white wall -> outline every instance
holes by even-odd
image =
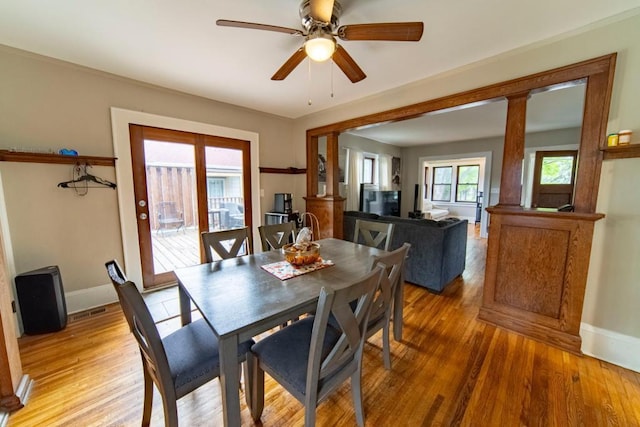
[[[640,62],[640,9],[597,25],[486,60],[345,105],[298,119],[294,126],[294,138],[299,140],[307,129],[448,95],[574,63],[614,52],[618,53],[607,133],[629,128],[635,131],[635,141],[640,141]],[[634,188],[640,180],[640,158],[605,161],[602,170],[597,210],[607,216],[596,224],[583,313],[583,351],[640,371],[640,311],[637,306],[640,299],[640,273],[637,260],[640,255],[640,192]],[[501,169],[501,155],[495,150],[493,169]],[[481,151],[490,151],[491,141],[486,141],[487,149]],[[636,356],[630,361],[624,357],[631,354]],[[496,185],[492,174],[492,189]]]
[[[291,166],[304,167],[304,158],[296,159],[292,144],[292,120],[282,118],[153,86],[10,48],[0,47],[0,148],[47,149],[73,148],[83,155],[114,156],[110,111],[112,107],[211,125],[257,135],[260,139],[259,166],[286,168]],[[69,313],[116,300],[104,268],[104,262],[113,258],[123,260],[123,247],[117,190],[92,188],[86,196],[80,197],[71,190],[56,187],[57,183],[70,179],[71,165],[0,162],[16,274],[49,265],[60,265]],[[264,196],[258,216],[272,208],[273,193],[300,191],[295,180],[286,179],[292,175],[259,174],[254,169],[259,188],[253,189],[256,194],[263,188]],[[93,167],[91,173],[116,182],[114,167]]]

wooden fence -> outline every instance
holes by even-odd
[[[198,216],[197,207],[196,183],[195,170],[191,167],[153,166],[146,166],[147,178],[147,188],[151,231],[160,229],[158,210],[161,203],[172,202],[175,206],[176,212],[181,215],[184,222],[184,227],[197,227],[197,220]],[[227,203],[236,203],[244,207],[244,199],[240,197],[217,197],[208,199],[207,210],[217,209]]]

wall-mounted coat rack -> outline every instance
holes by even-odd
[[[112,182],[89,173],[87,170],[91,165],[84,163],[78,163],[73,166],[73,179],[68,181],[58,183],[58,187],[75,189],[79,195],[84,195],[88,192],[88,188],[109,188],[116,189],[117,185]]]

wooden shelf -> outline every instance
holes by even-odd
[[[306,168],[296,168],[292,167],[286,168],[279,168],[259,167],[260,173],[286,174],[306,174]]]
[[[601,149],[604,154],[603,160],[619,159],[640,157],[640,140],[633,143],[628,145],[608,147]]]
[[[95,166],[115,166],[115,158],[111,157],[85,156],[65,156],[57,154],[19,152],[7,150],[0,150],[0,161],[23,162],[39,163],[58,164],[70,164],[83,163]]]

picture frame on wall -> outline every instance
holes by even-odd
[[[346,183],[346,172],[348,157],[348,149],[342,148],[339,152],[338,160],[339,178],[339,183]],[[326,182],[326,157],[322,154],[318,154],[318,182]]]
[[[392,170],[392,188],[395,190],[401,190],[401,159],[398,157],[392,157],[391,165],[392,165],[391,172]]]

